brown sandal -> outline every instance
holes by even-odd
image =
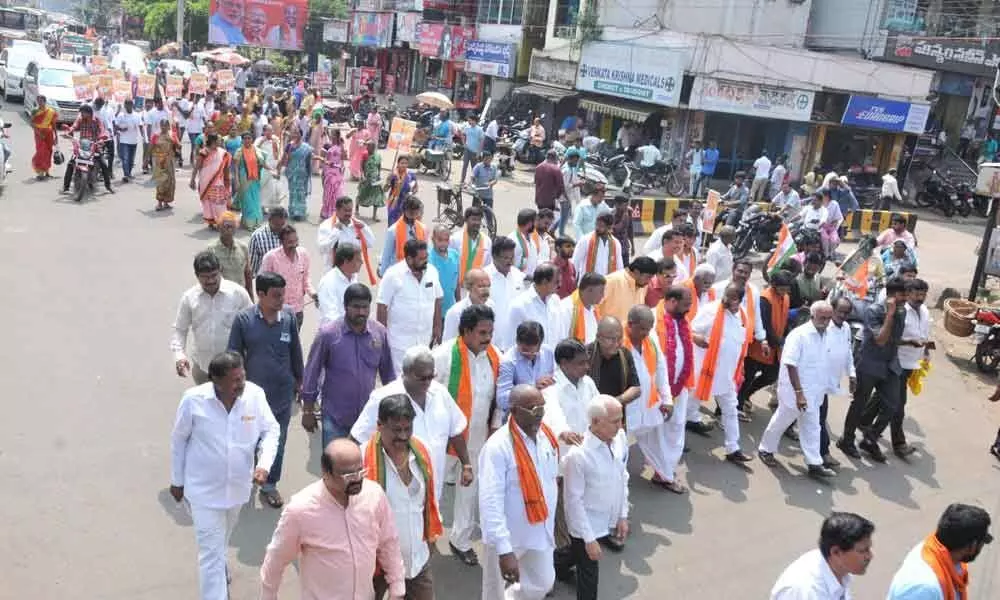
[[[273,508],[277,509],[282,507],[284,502],[279,492],[275,489],[270,491],[260,490],[259,494],[261,501]]]

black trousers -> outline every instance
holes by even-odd
[[[891,210],[891,202],[893,198],[890,196],[881,196],[877,204],[874,208],[876,210],[880,210],[887,211]]]
[[[908,397],[907,381],[912,371],[904,369],[899,379],[899,399],[898,408],[889,423],[890,435],[891,442],[893,447],[898,447],[906,444],[906,439],[903,424],[905,417],[905,407]],[[862,428],[872,427],[876,421],[882,404],[879,394],[875,393],[867,404],[862,420]]]
[[[576,568],[576,600],[597,600],[598,596],[599,570],[599,562],[590,559],[586,552],[586,545],[583,539],[571,537],[571,551]]]
[[[889,372],[881,376],[858,372],[856,390],[846,416],[842,439],[847,443],[853,444],[855,440],[855,433],[857,429],[866,424],[864,418],[867,412],[868,404],[872,397],[873,390],[878,392],[878,404],[876,412],[877,416],[870,427],[866,428],[866,436],[874,440],[878,438],[891,421],[898,409],[899,401],[899,384],[900,375]]]
[[[744,362],[744,378],[738,393],[738,410],[744,410],[749,403],[752,395],[758,391],[776,382],[778,378],[780,366],[777,362],[773,365],[761,363],[748,357]]]
[[[824,399],[820,409],[820,454],[822,458],[829,455],[830,438],[827,421],[829,404],[828,401],[828,396],[824,395]]]

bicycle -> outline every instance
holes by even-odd
[[[470,186],[462,186],[458,185],[451,187],[438,184],[438,216],[436,221],[454,230],[464,226],[464,212],[462,196],[463,192],[472,196],[472,206],[480,207],[484,212],[483,224],[491,240],[495,239],[497,235],[497,223],[495,214],[492,207],[485,203],[481,197],[481,192],[489,189],[488,187]]]

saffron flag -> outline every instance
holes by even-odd
[[[787,260],[791,259],[793,255],[797,253],[797,247],[787,225],[783,223],[779,235],[776,248],[768,262],[767,269],[769,276],[773,276],[776,271],[780,269]]]

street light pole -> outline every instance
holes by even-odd
[[[176,26],[176,41],[179,47],[178,52],[180,56],[184,56],[184,31],[185,9],[185,0],[181,0],[177,3]]]

